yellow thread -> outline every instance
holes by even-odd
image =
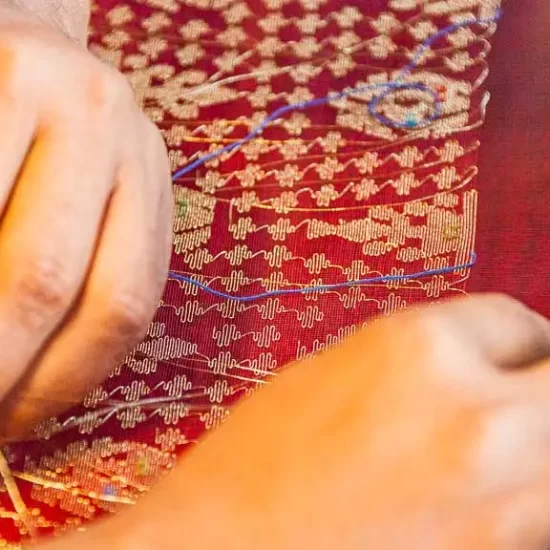
[[[471,167],[466,173],[471,172],[461,183],[454,187],[445,191],[440,191],[431,195],[408,201],[380,204],[343,207],[332,207],[320,208],[314,207],[310,208],[290,207],[284,209],[284,213],[295,212],[346,212],[362,210],[369,210],[373,208],[377,208],[391,206],[401,206],[418,202],[423,202],[434,198],[440,196],[452,193],[466,186],[478,173],[477,167]],[[277,210],[277,208],[264,203],[254,203],[250,207],[266,210]],[[233,208],[234,203],[234,199],[225,199],[215,198],[216,202],[230,203]],[[274,199],[267,199],[271,201]]]
[[[31,536],[35,536],[36,532],[32,517],[21,495],[13,474],[2,450],[0,450],[0,475],[1,475],[8,494],[19,517],[25,526],[28,532]]]
[[[91,499],[108,502],[127,504],[135,504],[135,501],[127,497],[118,497],[114,495],[98,494],[92,491],[87,491],[74,487],[70,487],[64,483],[60,482],[56,482],[45,479],[23,472],[13,472],[13,477],[47,488],[71,493],[75,496],[85,496]]]

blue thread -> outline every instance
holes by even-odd
[[[428,277],[452,273],[473,267],[477,260],[476,254],[472,252],[470,262],[465,264],[401,275],[387,275],[332,284],[313,286],[295,289],[285,289],[245,296],[234,295],[212,289],[206,285],[189,277],[170,271],[167,277],[183,282],[188,283],[212,295],[217,297],[240,302],[248,302],[280,296],[304,294],[341,289],[370,284],[400,281],[413,280]]]
[[[368,107],[369,112],[373,117],[386,126],[403,129],[409,129],[423,125],[427,125],[437,119],[441,113],[441,100],[438,92],[427,86],[421,83],[400,83],[396,80],[387,84],[385,90],[380,94],[376,96],[369,102]],[[432,96],[434,103],[433,113],[421,122],[415,121],[414,126],[410,126],[408,118],[403,122],[395,121],[380,114],[376,110],[380,102],[381,102],[392,93],[399,90],[420,90],[428,93]]]
[[[308,109],[342,99],[351,95],[379,89],[383,91],[374,97],[368,104],[368,112],[378,121],[387,126],[399,129],[408,129],[428,125],[441,115],[441,100],[437,91],[422,83],[418,82],[407,83],[401,81],[406,77],[416,68],[425,52],[439,39],[459,29],[476,24],[489,25],[498,21],[503,13],[502,9],[497,9],[494,17],[485,19],[473,19],[453,24],[442,29],[431,36],[417,48],[416,52],[409,64],[404,67],[397,75],[395,79],[386,83],[362,86],[308,101],[291,104],[278,108],[267,117],[245,137],[197,159],[173,174],[173,181],[193,171],[197,168],[214,159],[241,147],[259,135],[274,121],[290,112]],[[434,103],[432,114],[421,121],[417,121],[413,127],[410,122],[392,120],[377,112],[378,105],[392,93],[401,90],[418,90],[426,92],[432,96]]]
[[[381,84],[362,86],[308,101],[291,104],[278,108],[268,116],[244,138],[201,157],[174,173],[171,179],[174,181],[210,161],[226,153],[230,153],[246,144],[262,133],[271,123],[288,113],[324,105],[352,95],[374,90],[381,89],[381,93],[375,96],[368,104],[368,111],[376,120],[387,126],[400,129],[411,129],[421,126],[425,126],[437,119],[440,115],[442,110],[440,94],[429,86],[419,82],[402,82],[418,65],[423,55],[437,40],[462,28],[476,24],[489,25],[498,21],[502,17],[503,9],[497,9],[494,17],[486,19],[474,19],[450,25],[435,33],[419,46],[411,61],[398,74],[394,80]],[[450,267],[423,271],[406,275],[388,275],[339,283],[306,287],[295,289],[278,290],[246,296],[234,295],[215,290],[196,280],[170,271],[169,278],[190,284],[216,297],[242,302],[248,302],[280,296],[304,294],[348,288],[370,284],[398,281],[414,280],[427,277],[452,273],[473,267],[478,259],[473,252],[469,263]],[[432,114],[421,121],[409,115],[402,122],[389,119],[377,112],[378,105],[392,93],[402,90],[418,90],[428,93],[432,96],[434,105]]]

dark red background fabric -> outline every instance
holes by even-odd
[[[524,1],[510,0],[504,4],[505,14],[494,40],[493,51],[490,57],[491,72],[488,83],[492,98],[482,134],[482,146],[480,154],[478,187],[480,195],[476,241],[478,264],[472,272],[468,291],[497,291],[509,293],[550,317],[550,35],[550,11],[545,0]]]

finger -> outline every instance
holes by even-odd
[[[97,151],[99,136],[88,130],[85,139],[78,140],[79,131],[66,123],[61,122],[40,132],[25,162],[3,221],[0,239],[0,346],[2,353],[0,384],[0,399],[10,390],[56,327],[61,323],[81,289],[94,247],[96,234],[100,225],[112,183],[112,172],[108,159],[98,155],[92,157],[89,151]]]
[[[2,89],[0,83],[0,120],[2,120],[2,130],[0,134],[0,213],[4,210],[33,139],[36,121],[35,110],[31,105],[19,100],[8,91]]]
[[[525,367],[550,356],[550,323],[543,317],[512,298],[496,294],[487,294],[449,302],[431,310],[430,314],[436,315],[455,335],[463,341],[465,347],[477,349],[487,361],[503,369]]]
[[[170,179],[168,165],[161,152],[144,166],[131,165],[124,168],[120,174],[120,183],[110,205],[94,262],[83,294],[68,323],[56,334],[36,365],[0,407],[0,415],[11,432],[9,436],[20,436],[40,419],[58,413],[67,407],[67,402],[76,402],[105,378],[133,347],[142,339],[159,303],[166,278],[171,247],[171,208]],[[147,171],[151,165],[154,172],[148,177]]]

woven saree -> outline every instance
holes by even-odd
[[[127,75],[140,106],[160,128],[168,146],[174,177],[173,257],[164,295],[147,337],[80,406],[37,427],[35,440],[13,444],[3,450],[0,487],[0,545],[13,547],[32,536],[59,535],[132,505],[175,465],[178,457],[226,419],[234,402],[274,379],[280,368],[336,344],[380,315],[485,289],[510,291],[550,314],[548,294],[541,280],[550,262],[543,256],[546,159],[541,118],[550,108],[545,96],[544,74],[537,83],[534,66],[544,72],[542,55],[532,55],[525,43],[545,41],[541,0],[502,11],[498,0],[101,0],[94,3],[89,47],[98,56]],[[513,52],[505,52],[516,32],[523,33]],[[527,83],[531,88],[530,102],[525,99]],[[492,62],[499,69],[489,77]],[[533,150],[540,160],[533,167]]]

